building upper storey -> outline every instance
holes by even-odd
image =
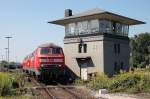
[[[129,29],[129,25],[123,24],[118,22],[114,22],[109,20],[104,20],[95,19],[91,20],[87,20],[79,22],[70,23],[65,25],[65,35],[66,37],[75,36],[85,35],[92,34],[102,34],[107,33],[117,35],[124,36],[128,36]]]
[[[72,15],[72,10],[69,9],[65,10],[65,17],[61,19],[53,21],[48,22],[51,23],[60,25],[65,26],[65,37],[70,37],[79,36],[86,35],[84,36],[91,34],[103,34],[105,33],[114,35],[125,36],[127,37],[129,32],[129,26],[131,25],[144,24],[145,22],[140,21],[123,16],[106,11],[97,8],[78,14]]]

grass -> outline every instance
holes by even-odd
[[[0,97],[0,99],[34,99],[33,96],[29,95],[23,95],[17,96],[13,95],[11,96],[6,96]]]
[[[133,72],[123,72],[110,78],[103,74],[99,75],[92,79],[86,82],[83,81],[78,79],[79,80],[75,81],[75,85],[85,85],[93,90],[104,89],[104,88],[108,90],[110,92],[122,92],[133,93],[146,92],[150,92],[150,71],[146,69],[147,70],[142,69],[144,70],[139,69],[141,70],[136,70]]]
[[[17,71],[16,72],[11,74],[11,78],[13,81],[13,87],[15,88],[17,88],[22,87],[20,88],[24,87],[25,83],[24,76],[23,72]]]
[[[12,92],[10,91],[12,88],[12,81],[9,74],[8,73],[4,73],[0,72],[0,96],[2,96],[10,94]]]
[[[0,99],[30,99],[26,97],[30,97],[27,93],[26,95],[25,87],[32,86],[29,84],[25,83],[24,76],[24,74],[22,72],[18,71],[11,73],[4,72],[0,72]]]

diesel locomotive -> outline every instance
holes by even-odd
[[[51,79],[49,78],[56,79],[60,79],[64,76],[65,72],[65,60],[63,50],[61,47],[52,43],[48,43],[50,44],[43,44],[37,47],[35,51],[27,56],[28,57],[25,57],[22,63],[23,67],[23,71],[29,74],[35,76],[38,80]]]

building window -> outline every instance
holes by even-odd
[[[114,44],[114,53],[116,54],[120,54],[120,44]]]
[[[80,53],[85,52],[83,53],[87,53],[87,44],[79,44],[78,47],[78,52]]]
[[[118,55],[119,53],[120,55],[120,44],[117,44]]]
[[[117,51],[117,47],[115,43],[114,45],[114,52],[116,55]]]
[[[120,71],[120,66],[121,65],[117,64],[117,62],[114,62],[114,71],[115,73],[119,73]]]
[[[116,22],[113,22],[112,28],[113,32],[116,32]]]
[[[82,53],[82,44],[79,44],[78,47],[78,52],[81,53]]]
[[[122,35],[122,24],[118,23],[116,23],[116,32],[118,35]]]
[[[66,36],[70,36],[75,35],[76,29],[76,24],[75,23],[71,23],[65,26],[65,28]]]
[[[125,63],[121,62],[121,68],[120,66],[121,70],[124,70],[124,64]]]
[[[100,27],[100,32],[105,33],[111,33],[112,31],[112,22],[110,21],[105,20],[101,20],[99,21]]]
[[[88,33],[88,21],[81,21],[83,22],[78,22],[77,24],[79,35],[89,34]]]
[[[68,36],[69,32],[69,25],[66,25],[65,28],[65,35]]]
[[[75,26],[76,28],[75,23],[71,23],[70,25],[69,23],[69,33],[70,35],[74,35],[75,31]]]
[[[84,53],[87,53],[87,44],[83,44],[84,48],[83,46],[84,50]]]
[[[65,30],[66,36],[82,35],[84,35],[96,33],[113,33],[115,35],[128,36],[129,29],[129,25],[123,24],[121,23],[108,20],[103,20],[93,19],[95,20],[90,20],[78,22],[70,23],[65,26]]]
[[[117,62],[115,62],[114,65],[114,70],[116,74],[117,71]]]
[[[117,35],[126,36],[128,36],[129,28],[129,26],[121,23],[112,22],[112,32]]]
[[[123,34],[124,36],[128,36],[129,28],[129,26],[128,25],[124,25],[123,28]]]
[[[91,20],[90,23],[90,32],[93,33],[98,33],[99,31],[99,21],[97,20]]]

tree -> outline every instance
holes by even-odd
[[[6,61],[1,61],[0,64],[0,66],[7,67],[8,66],[8,62]]]
[[[131,53],[132,53],[131,58],[133,66],[134,67],[138,67],[145,68],[145,67],[150,65],[150,33],[142,33],[138,35],[136,35],[130,39]]]

